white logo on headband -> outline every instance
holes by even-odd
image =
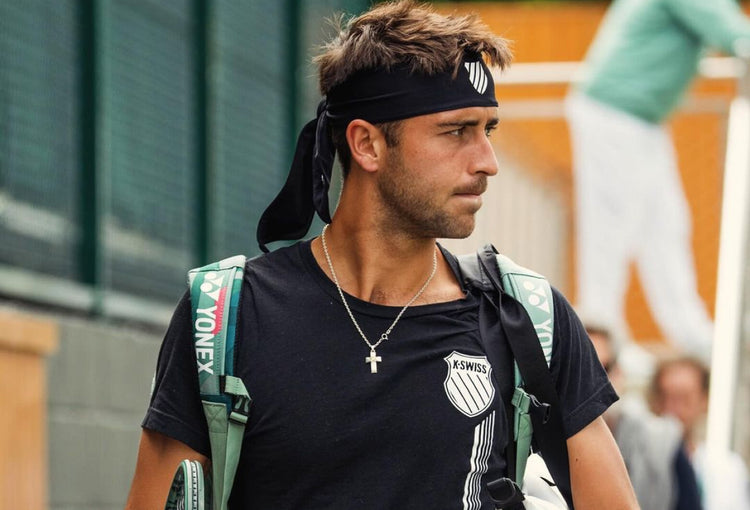
[[[472,85],[477,91],[479,94],[483,94],[486,90],[488,85],[488,78],[480,62],[466,62],[464,65],[468,72],[470,81]]]

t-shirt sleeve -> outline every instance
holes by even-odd
[[[553,288],[554,314],[555,320],[553,350],[550,368],[555,381],[563,410],[563,421],[566,437],[570,438],[603,413],[618,397],[597,357],[596,353],[583,325],[566,299],[560,292]]]
[[[189,294],[186,292],[178,303],[160,349],[154,380],[154,385],[148,410],[142,424],[143,428],[155,431],[182,442],[203,455],[210,456],[207,426],[200,399],[196,360],[192,337],[191,310]]]

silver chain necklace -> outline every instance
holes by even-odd
[[[378,373],[377,363],[382,362],[382,357],[377,355],[376,348],[387,339],[405,311],[410,306],[419,298],[426,289],[436,273],[437,263],[437,246],[433,252],[432,269],[428,278],[419,290],[400,311],[392,323],[386,331],[382,333],[378,341],[373,344],[366,337],[355,318],[350,308],[339,283],[329,254],[325,237],[326,231],[329,225],[325,225],[322,231],[321,239],[324,252],[333,280],[347,312],[354,326],[364,341],[370,349],[370,355],[365,358],[365,362],[370,364],[371,373]]]

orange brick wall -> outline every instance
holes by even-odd
[[[47,507],[47,401],[45,356],[57,346],[57,328],[52,324],[12,312],[0,311],[0,385],[3,395],[3,411],[0,415],[0,509],[42,510]]]

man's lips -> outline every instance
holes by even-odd
[[[487,186],[486,181],[481,181],[476,184],[471,186],[470,186],[457,189],[454,193],[456,195],[475,196],[479,196],[483,194],[486,190]]]

